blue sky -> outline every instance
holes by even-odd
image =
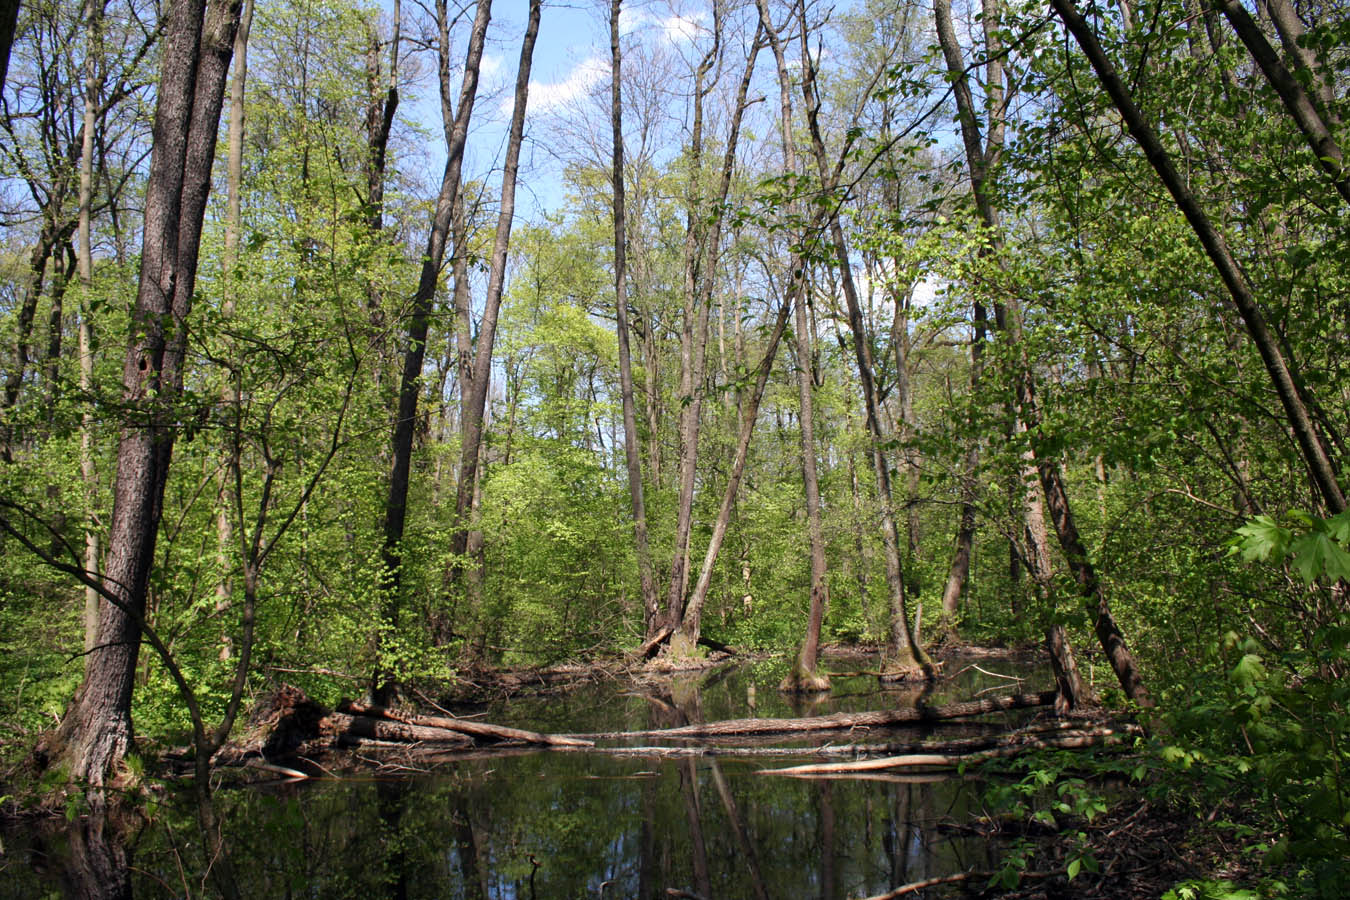
[[[545,0],[534,57],[518,198],[521,215],[531,220],[565,203],[557,154],[557,125],[576,115],[588,94],[606,88],[609,78],[608,0]],[[476,177],[500,163],[511,106],[511,97],[528,8],[528,0],[495,0],[487,48],[482,62],[480,94],[465,172]],[[690,45],[702,31],[706,14],[683,0],[625,0],[622,26],[625,34],[644,43],[660,43],[677,50]],[[424,78],[403,113],[421,124],[433,137],[425,148],[431,170],[439,175],[445,151],[434,139],[440,135],[440,109],[433,79]],[[412,3],[404,3],[405,34],[419,11]],[[500,175],[494,168],[493,181]],[[385,0],[386,11],[393,4]]]

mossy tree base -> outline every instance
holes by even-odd
[[[888,653],[882,661],[879,680],[884,683],[892,683],[910,681],[933,681],[936,676],[936,670],[930,658],[920,649],[916,653],[907,649],[902,651]]]
[[[829,692],[831,685],[830,679],[814,668],[806,668],[798,654],[793,665],[779,685],[779,690],[786,693],[807,694]]]
[[[677,629],[670,637],[664,652],[665,658],[671,661],[688,661],[701,660],[705,658],[704,651],[700,648],[695,640],[691,640],[690,637]]]

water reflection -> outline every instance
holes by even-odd
[[[620,757],[583,753],[534,753],[454,761],[405,777],[323,780],[222,790],[215,798],[241,897],[458,898],[492,900],[535,898],[659,898],[671,891],[708,898],[845,898],[881,893],[904,883],[973,868],[994,869],[998,850],[982,839],[949,836],[938,825],[965,821],[978,810],[975,787],[964,781],[933,776],[827,780],[765,777],[758,770],[783,761],[703,757],[672,759]],[[132,830],[86,821],[43,835],[7,834],[0,896],[142,898],[216,896],[190,796],[185,794],[156,815],[153,823]],[[746,714],[750,697],[759,716],[791,715],[790,702],[751,672],[724,674],[711,689],[695,682],[639,691],[611,686],[597,696],[574,694],[513,705],[492,721],[556,731],[659,728]],[[859,700],[858,709],[903,702],[895,693]],[[802,713],[833,711],[803,706]]]

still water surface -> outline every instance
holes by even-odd
[[[999,846],[951,830],[982,813],[978,780],[928,775],[840,779],[798,779],[760,774],[795,760],[710,755],[676,759],[580,752],[521,752],[381,769],[378,774],[222,789],[217,801],[240,895],[247,898],[611,898],[853,898],[882,893],[905,883],[976,868],[996,868]],[[653,729],[744,716],[786,716],[891,708],[916,702],[915,691],[883,691],[869,678],[836,679],[831,698],[813,703],[784,697],[774,689],[784,670],[782,663],[732,667],[647,686],[606,681],[543,696],[515,697],[474,710],[484,721],[558,733]],[[121,895],[142,898],[214,896],[189,800],[172,796],[166,808],[111,849],[114,871],[99,877]],[[0,897],[75,897],[89,891],[88,824],[46,833],[4,835]],[[985,669],[1026,678],[1019,684],[968,669],[923,699],[933,705],[1018,690],[1046,690],[1049,676],[1004,661],[978,663]],[[844,739],[911,741],[934,733],[926,726]],[[960,736],[982,726],[941,726],[941,737]],[[833,663],[833,668],[867,668],[874,660]],[[951,660],[948,673],[971,662]]]

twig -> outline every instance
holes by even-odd
[[[969,871],[963,873],[933,878],[922,881],[909,883],[896,888],[889,892],[867,898],[865,900],[890,900],[931,887],[961,882],[974,878],[992,878],[994,873],[985,871]]]
[[[972,668],[982,673],[990,676],[1018,682],[1022,682],[1024,679],[1020,677],[1005,675],[986,670],[976,664],[972,664],[969,668]]]

